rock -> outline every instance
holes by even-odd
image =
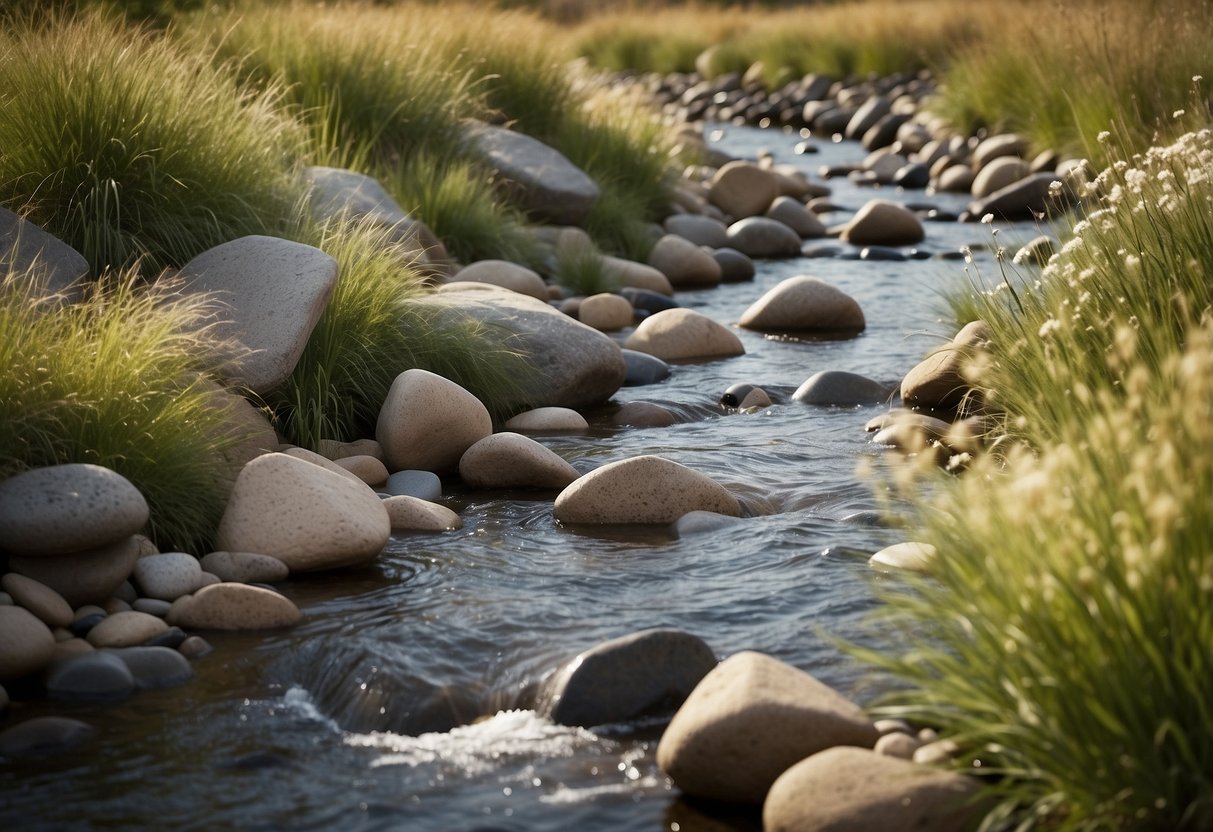
[[[591,256],[599,253],[592,239],[583,228],[571,225],[536,225],[529,228],[533,237],[541,246],[551,250],[552,254],[557,257],[566,257]]]
[[[339,442],[334,440],[322,439],[318,441],[316,451],[323,456],[333,461],[345,458],[365,455],[373,457],[382,462],[384,458],[382,449],[378,442],[372,439],[362,439],[351,442]]]
[[[542,302],[515,294],[499,294],[491,297],[466,292],[431,296],[420,302],[433,304],[441,310],[435,320],[435,325],[454,324],[470,318],[517,333],[510,345],[526,355],[535,372],[525,383],[516,405],[525,407],[558,406],[577,408],[593,406],[610,398],[624,381],[625,369],[619,346],[609,337],[570,318]]]
[[[516,433],[502,432],[484,438],[472,445],[463,455],[459,462],[459,473],[464,482],[471,486],[481,488],[520,488],[563,489],[580,475],[570,464],[550,450],[534,440]]]
[[[0,606],[0,681],[16,679],[38,670],[50,662],[55,648],[56,640],[50,629],[30,611],[18,606]]]
[[[802,384],[793,395],[793,399],[807,404],[845,407],[881,404],[887,402],[893,393],[893,389],[876,381],[857,374],[843,371],[822,371],[813,375]]]
[[[56,642],[54,653],[52,662],[58,662],[79,655],[95,651],[94,647],[82,638],[72,637],[74,638]]]
[[[971,802],[977,784],[962,775],[918,765],[858,748],[836,747],[817,753],[786,770],[771,787],[763,808],[763,829],[767,832],[802,832],[806,830],[831,830],[835,832],[869,832],[873,830],[930,830],[934,832],[962,832],[972,827],[983,812]]]
[[[542,277],[531,269],[514,263],[502,260],[490,259],[475,262],[459,270],[454,276],[454,280],[494,285],[547,302],[548,297],[548,287]]]
[[[612,279],[624,290],[632,288],[667,296],[673,294],[673,287],[668,278],[660,271],[652,266],[637,262],[604,255],[600,261],[603,274]],[[627,297],[626,290],[619,293]]]
[[[878,754],[904,760],[912,760],[915,752],[922,744],[918,739],[906,733],[897,732],[882,735],[874,747],[874,751]]]
[[[731,408],[742,409],[752,406],[769,406],[771,401],[768,395],[760,388],[747,383],[739,383],[730,386],[720,397],[719,402],[722,406]]]
[[[47,756],[64,752],[79,746],[90,740],[95,734],[95,729],[86,723],[72,718],[53,716],[32,718],[7,728],[0,733],[0,757],[18,759]]]
[[[1026,265],[1045,266],[1055,252],[1056,248],[1054,240],[1047,235],[1040,235],[1033,239],[1017,250],[1012,259],[1013,264],[1019,266]]]
[[[270,629],[295,626],[303,617],[293,602],[273,590],[240,583],[225,583],[205,587],[193,595],[176,600],[168,617],[169,623],[191,629],[240,630]]]
[[[639,456],[611,463],[583,476],[563,490],[555,502],[555,518],[562,523],[605,524],[670,524],[689,511],[704,510],[735,516],[741,514],[738,500],[722,486],[711,479],[680,464],[655,456]]]
[[[236,340],[251,352],[223,370],[231,379],[262,395],[288,380],[312,331],[326,308],[338,280],[338,264],[332,257],[317,248],[283,239],[254,235],[227,242],[194,257],[179,272],[184,281],[183,293],[215,293],[226,306],[215,330],[217,336]]]
[[[277,558],[263,554],[246,552],[216,551],[208,554],[201,559],[201,568],[215,575],[223,582],[254,583],[271,583],[284,580],[290,575],[288,566]]]
[[[166,646],[130,647],[109,651],[123,662],[131,673],[136,688],[141,690],[167,688],[183,685],[193,677],[193,670],[187,659],[176,650]]]
[[[125,611],[129,611],[132,609],[129,602],[116,597],[112,597],[104,601],[103,605],[107,615]]]
[[[911,115],[897,112],[887,114],[883,117],[863,134],[861,140],[864,148],[871,151],[888,147],[893,144],[901,127],[909,121]]]
[[[95,647],[124,647],[140,645],[167,630],[167,626],[162,619],[150,614],[130,610],[118,612],[109,615],[90,630],[87,635],[86,640]]]
[[[729,246],[750,257],[763,258],[796,257],[800,254],[801,240],[797,232],[780,222],[766,217],[749,217],[730,225],[727,233]]]
[[[984,170],[990,163],[996,159],[1008,157],[1024,157],[1028,151],[1029,145],[1026,139],[1019,134],[1009,133],[992,135],[981,141],[973,151],[972,162],[975,169]]]
[[[237,479],[216,536],[217,549],[268,554],[284,562],[292,572],[335,568],[369,561],[380,553],[390,534],[390,523],[378,497],[369,487],[290,456],[277,453],[261,456],[246,465]]]
[[[526,433],[543,433],[573,431],[580,432],[588,430],[588,422],[579,412],[568,408],[548,407],[529,410],[514,416],[503,424],[504,430]]]
[[[923,241],[924,235],[922,223],[915,214],[899,204],[885,200],[873,199],[860,209],[842,231],[841,239],[856,245],[910,245]]]
[[[137,612],[141,612],[162,618],[166,616],[168,611],[171,606],[171,602],[163,600],[150,598],[138,598],[132,605],[132,609]]]
[[[334,464],[352,474],[360,481],[373,487],[381,486],[387,482],[389,475],[385,464],[379,459],[373,456],[365,455],[344,457],[334,460]]]
[[[21,557],[65,555],[114,544],[141,530],[148,520],[149,510],[144,497],[130,481],[113,470],[92,464],[63,464],[28,470],[0,482],[0,549]]]
[[[929,168],[922,164],[906,164],[897,170],[892,177],[892,185],[909,190],[919,190],[927,187],[930,182]]]
[[[281,453],[312,464],[360,484],[365,484],[358,476],[346,467],[342,466],[315,452],[299,447],[286,447]]]
[[[959,405],[972,388],[963,376],[966,365],[990,338],[990,330],[983,321],[974,321],[962,328],[952,341],[934,352],[909,371],[903,379],[901,385],[901,396],[907,406],[950,409]]]
[[[701,681],[667,727],[657,749],[657,763],[687,795],[737,802],[761,803],[778,776],[799,760],[833,746],[852,745],[870,749],[879,736],[859,707],[806,673],[762,654],[742,651],[721,663]]]
[[[653,355],[665,361],[692,359],[707,359],[740,355],[745,352],[739,338],[727,328],[700,313],[688,309],[680,308],[660,312],[645,319],[625,342],[625,348]]]
[[[601,643],[578,656],[558,671],[546,684],[537,709],[557,724],[587,727],[623,723],[646,717],[663,716],[674,712],[704,676],[716,666],[716,658],[706,643],[694,635],[675,629],[655,629],[636,633]]]
[[[664,408],[648,402],[627,402],[622,405],[612,418],[612,424],[619,426],[644,427],[667,427],[674,424],[676,420],[673,414]]]
[[[885,718],[874,721],[874,726],[882,737],[895,733],[901,733],[909,735],[913,735],[913,727],[906,721],[901,719],[891,718]]]
[[[62,596],[46,585],[25,576],[14,573],[7,573],[0,580],[0,584],[16,604],[26,609],[49,627],[67,627],[73,621],[73,612],[71,607]]]
[[[908,160],[902,154],[891,152],[888,148],[871,153],[863,162],[862,168],[874,174],[878,183],[885,184],[890,184],[898,170],[907,164]]]
[[[69,302],[78,300],[82,295],[90,267],[83,256],[72,247],[6,208],[0,208],[0,272],[33,275],[34,265],[38,265],[37,279],[42,282],[38,289],[45,289],[40,294],[62,294]]]
[[[716,249],[712,255],[721,269],[721,281],[727,283],[739,282],[751,280],[755,276],[756,270],[753,261],[746,255],[734,249],[727,247]]]
[[[663,224],[665,230],[669,233],[681,237],[698,246],[707,246],[711,248],[719,248],[727,245],[726,238],[726,224],[710,217],[688,214],[673,214],[666,218]]]
[[[211,653],[214,649],[212,645],[204,639],[198,636],[189,636],[179,646],[178,651],[189,660],[195,660],[203,657]]]
[[[51,665],[47,675],[47,692],[50,698],[73,701],[108,702],[124,700],[135,692],[135,683],[133,675],[124,662],[111,651],[93,651],[68,658]]]
[[[383,504],[388,513],[392,529],[396,531],[439,532],[462,528],[462,521],[455,512],[445,507],[429,501],[405,495],[397,495],[383,499]]]
[[[713,257],[696,245],[678,236],[667,234],[658,240],[649,255],[648,263],[666,276],[674,289],[717,286],[721,281],[721,268]]]
[[[1011,221],[1033,219],[1039,214],[1047,215],[1067,206],[1064,189],[1057,197],[1051,196],[1050,189],[1054,181],[1062,181],[1060,176],[1052,173],[1042,173],[1031,175],[1014,182],[982,199],[970,203],[968,210],[969,217],[976,220],[988,213],[999,219]]]
[[[524,211],[540,220],[562,225],[582,225],[599,197],[600,189],[593,180],[556,150],[529,136],[506,129],[485,124],[473,124],[467,128],[466,135],[483,156],[488,165],[498,173],[498,179],[510,196]]]
[[[936,739],[919,746],[913,753],[913,762],[923,766],[942,766],[948,764],[960,754],[960,747],[955,741],[948,739]]]
[[[979,198],[985,197],[1004,187],[1020,180],[1029,173],[1029,165],[1025,160],[1015,157],[1003,156],[991,161],[979,170],[974,178],[971,187],[971,192],[974,197]]]
[[[430,501],[439,499],[442,494],[442,488],[441,479],[431,471],[403,470],[392,474],[389,478],[385,487],[386,493],[393,496],[408,496],[423,500]]]
[[[816,238],[826,236],[826,228],[815,213],[808,210],[803,203],[791,197],[785,196],[776,199],[767,210],[766,216],[781,223],[796,232],[800,238]]]
[[[723,165],[712,177],[708,197],[709,201],[728,215],[736,219],[760,215],[765,211],[779,194],[778,182],[773,172],[750,162],[734,161]]]
[[[845,138],[859,140],[874,126],[891,111],[891,102],[883,96],[872,96],[862,103],[847,123],[844,134]]]
[[[852,333],[860,331],[865,327],[865,320],[861,309],[854,299],[819,278],[801,275],[785,279],[766,293],[743,313],[738,323],[745,328],[763,332],[797,332],[810,331]]]
[[[642,386],[659,382],[669,377],[670,373],[670,366],[664,361],[655,356],[626,348],[623,352],[626,368],[624,386]]]
[[[680,307],[679,303],[667,295],[646,290],[626,287],[621,289],[619,294],[627,299],[631,304],[634,310],[639,310],[652,313]]]
[[[140,545],[138,536],[131,536],[117,543],[80,553],[50,557],[10,557],[9,566],[13,571],[33,579],[53,589],[70,605],[77,606],[87,603],[104,601],[117,590],[131,573],[138,558]]]
[[[969,193],[975,181],[975,175],[971,167],[965,164],[955,164],[945,168],[936,180],[935,191],[953,193]]]
[[[914,542],[903,542],[886,547],[872,555],[869,562],[872,567],[879,569],[890,568],[896,570],[923,572],[928,571],[936,554],[936,548],[929,544]]]
[[[634,310],[630,302],[620,295],[608,293],[599,293],[583,299],[580,306],[578,317],[582,323],[602,332],[614,332],[632,325],[634,315]]]
[[[170,601],[199,589],[202,569],[197,559],[187,553],[173,552],[141,558],[136,562],[133,575],[146,597]]]
[[[706,534],[714,534],[724,529],[733,527],[743,522],[740,518],[707,511],[691,511],[677,519],[673,525],[673,531],[676,537],[680,539]]]
[[[901,411],[895,413],[886,425],[879,428],[872,440],[873,444],[890,446],[907,453],[917,453],[923,451],[933,442],[942,441],[949,433],[952,427],[950,423],[932,416],[911,411]]]
[[[426,370],[410,369],[397,376],[390,388],[379,415],[375,436],[383,449],[391,470],[414,469],[447,471],[456,468],[460,458],[471,445],[492,433],[492,421],[487,409],[476,397],[454,382]]]

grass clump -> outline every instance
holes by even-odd
[[[235,471],[228,459],[247,437],[230,423],[207,366],[219,353],[230,354],[230,345],[219,344],[207,333],[217,308],[204,298],[173,294],[171,284],[153,290],[139,289],[135,270],[107,278],[90,288],[84,301],[73,304],[43,297],[39,287],[46,278],[38,271],[8,271],[0,276],[0,358],[6,371],[0,375],[0,478],[36,467],[67,463],[91,463],[111,468],[129,479],[144,495],[151,510],[151,532],[161,546],[194,550],[204,548],[218,524]]]
[[[149,273],[184,262],[200,252],[238,236],[269,231],[287,214],[294,199],[291,173],[302,139],[296,124],[279,112],[277,90],[241,91],[230,74],[213,66],[205,55],[194,53],[147,31],[126,26],[97,12],[73,18],[57,15],[46,21],[19,20],[0,32],[0,190],[0,203],[23,214],[81,252],[95,273],[140,262]]]
[[[555,259],[555,279],[558,284],[574,295],[588,296],[601,293],[617,292],[620,287],[618,280],[605,269],[601,255],[596,250],[571,248],[559,252]]]
[[[1208,829],[1213,822],[1213,713],[1206,693],[1212,655],[1213,517],[1213,270],[1213,132],[1203,130],[1109,167],[1098,179],[1105,195],[1034,284],[990,291],[975,302],[995,335],[988,357],[970,372],[1007,414],[1005,451],[982,460],[961,479],[942,484],[921,513],[921,538],[939,547],[931,578],[911,592],[890,593],[889,614],[902,630],[921,634],[907,651],[871,658],[911,687],[890,697],[888,712],[936,725],[963,748],[962,765],[989,773],[998,804],[987,818],[987,829],[1111,830]]]

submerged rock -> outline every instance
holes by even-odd
[[[470,486],[482,488],[520,488],[563,489],[580,475],[570,464],[552,451],[534,440],[516,433],[502,432],[484,438],[470,446],[459,461],[460,477]]]
[[[816,373],[804,382],[793,395],[794,400],[808,404],[840,407],[881,404],[887,402],[894,392],[892,388],[861,375],[844,371],[829,370]]]
[[[625,348],[653,355],[665,361],[729,357],[744,354],[745,350],[737,336],[724,326],[698,312],[683,307],[657,313],[644,320],[625,342]]]
[[[11,726],[0,732],[0,757],[15,759],[38,757],[61,753],[83,744],[95,736],[95,729],[86,723],[72,718],[53,716],[32,718]]]

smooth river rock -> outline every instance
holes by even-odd
[[[990,341],[991,331],[985,322],[978,320],[969,323],[959,331],[952,341],[933,352],[908,372],[901,382],[901,397],[909,407],[950,408],[959,405],[972,388],[964,376],[965,366]]]
[[[893,388],[861,375],[844,371],[826,370],[815,374],[802,383],[793,396],[793,400],[815,405],[843,407],[880,404],[888,401],[893,393]]]
[[[975,176],[970,188],[971,193],[974,198],[984,198],[1005,187],[1019,181],[1029,174],[1029,165],[1027,161],[1016,157],[1004,156],[993,160],[983,167]]]
[[[698,246],[707,246],[711,248],[719,248],[727,245],[726,224],[714,218],[691,214],[675,214],[666,218],[663,225],[668,233],[681,237]]]
[[[588,430],[588,422],[580,413],[569,408],[546,407],[527,410],[512,417],[502,425],[505,430],[526,433],[571,432],[580,432]]]
[[[882,570],[900,570],[918,572],[928,572],[936,555],[936,548],[930,544],[910,541],[891,545],[880,550],[872,555],[869,562],[872,567]]]
[[[729,226],[727,234],[728,246],[752,258],[783,258],[800,256],[801,239],[798,233],[780,221],[766,217],[756,217],[741,219]]]
[[[0,208],[0,271],[10,271],[14,274],[33,274],[32,269],[38,264],[37,280],[44,281],[39,287],[49,293],[62,293],[69,301],[77,299],[82,293],[83,285],[89,273],[89,265],[82,255],[66,243],[6,208]]]
[[[31,578],[53,589],[74,607],[90,603],[100,603],[111,597],[131,574],[140,552],[142,538],[136,534],[116,543],[79,553],[52,557],[10,557],[9,566],[13,571]]]
[[[66,555],[113,544],[141,530],[148,520],[149,508],[143,496],[131,482],[113,470],[98,465],[74,463],[32,469],[0,481],[0,549],[23,557]]]
[[[658,744],[657,763],[686,794],[703,798],[760,804],[777,777],[799,760],[830,747],[847,744],[871,749],[879,735],[860,707],[806,673],[763,654],[748,651],[732,655],[704,678],[673,718]]]
[[[708,194],[709,201],[731,217],[739,219],[763,214],[779,194],[779,184],[774,173],[751,162],[738,160],[730,162],[721,167],[712,177]]]
[[[645,319],[628,338],[624,345],[626,349],[647,353],[665,361],[730,357],[744,354],[745,350],[738,336],[721,324],[694,310],[683,308],[677,308],[656,313]]]
[[[633,323],[634,310],[630,302],[620,295],[611,293],[598,293],[585,298],[581,301],[578,313],[579,320],[586,325],[603,332],[613,332],[624,329]]]
[[[111,651],[100,650],[72,656],[55,662],[48,670],[46,685],[48,695],[54,699],[75,701],[104,702],[120,701],[129,697],[136,689],[133,675],[125,663]]]
[[[667,296],[673,294],[673,287],[668,278],[659,270],[649,265],[604,254],[599,261],[603,274],[616,282],[621,289],[638,289]]]
[[[131,673],[136,687],[141,690],[165,688],[183,685],[193,677],[193,670],[188,659],[175,649],[164,646],[135,646],[109,651],[123,662]]]
[[[721,268],[712,255],[693,243],[679,236],[668,234],[658,239],[649,255],[648,264],[659,271],[667,277],[672,287],[676,289],[703,288],[715,286],[721,282],[722,276]]]
[[[446,507],[429,501],[406,495],[394,495],[383,500],[383,504],[388,513],[393,531],[438,532],[460,529],[463,524],[458,514]]]
[[[542,277],[531,269],[505,260],[492,259],[473,262],[456,272],[454,280],[490,284],[544,301],[548,300],[548,287]]]
[[[216,544],[220,550],[254,552],[274,556],[294,571],[320,570],[366,562],[378,555],[390,535],[390,522],[378,496],[367,486],[290,456],[274,453],[258,457],[244,467],[238,477],[218,529]]]
[[[512,432],[500,432],[484,438],[470,446],[459,461],[459,474],[466,484],[478,488],[518,488],[563,489],[580,475],[572,465],[543,445],[528,437]]]
[[[88,632],[86,640],[95,647],[126,647],[140,645],[165,632],[168,628],[164,620],[154,615],[133,610],[116,612],[107,616]]]
[[[302,619],[302,614],[293,602],[273,590],[245,584],[224,582],[205,587],[191,596],[186,596],[175,601],[168,617],[168,623],[190,629],[241,630],[272,629],[293,626]]]
[[[415,469],[443,472],[455,469],[463,453],[472,445],[492,433],[492,421],[487,409],[475,396],[453,381],[428,371],[414,368],[402,373],[393,381],[379,414],[375,436],[382,447],[390,470]]]
[[[48,626],[25,608],[14,606],[0,606],[0,681],[19,678],[42,668],[51,661],[55,647],[55,638]]]
[[[256,583],[271,583],[284,580],[289,576],[289,569],[286,564],[277,558],[264,554],[248,552],[214,551],[204,556],[200,562],[201,568],[215,575],[223,582]]]
[[[73,611],[71,607],[61,595],[43,583],[22,575],[10,572],[4,575],[0,581],[0,585],[16,604],[28,610],[49,627],[66,627],[73,621]]]
[[[843,229],[841,239],[858,246],[871,245],[884,245],[893,246],[912,245],[924,240],[924,230],[921,222],[915,214],[900,204],[886,200],[874,199],[863,206]]]
[[[386,494],[393,496],[404,495],[427,501],[433,501],[439,499],[442,495],[442,483],[440,478],[431,471],[411,470],[404,470],[392,473],[383,489]]]
[[[738,323],[745,328],[763,332],[786,333],[813,331],[829,333],[854,333],[864,329],[866,322],[859,304],[848,295],[825,281],[812,276],[798,275],[783,280],[745,310]]]
[[[86,723],[72,718],[56,716],[33,717],[0,731],[0,757],[15,759],[40,757],[64,752],[83,744],[95,735],[95,729]]]
[[[711,511],[737,517],[742,513],[737,499],[722,486],[710,478],[683,465],[657,456],[645,455],[610,463],[582,476],[562,491],[555,501],[555,518],[562,523],[587,524],[670,524],[688,512],[698,510]]]
[[[193,592],[201,586],[202,576],[202,568],[196,558],[186,553],[172,552],[142,557],[135,564],[133,576],[140,587],[144,596],[149,598],[170,601]]]
[[[826,227],[814,212],[810,211],[801,201],[788,196],[783,196],[776,199],[766,211],[766,216],[781,223],[790,228],[801,238],[807,239],[825,237],[827,233]]]

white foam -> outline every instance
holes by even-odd
[[[652,774],[635,781],[580,788],[574,788],[562,785],[552,792],[539,797],[539,802],[555,805],[566,805],[587,802],[609,795],[630,795],[641,789],[657,789],[663,786],[662,780]]]
[[[282,695],[282,703],[287,709],[304,718],[318,722],[335,732],[341,732],[340,726],[332,719],[321,712],[316,706],[309,692],[301,686],[293,685]]]

